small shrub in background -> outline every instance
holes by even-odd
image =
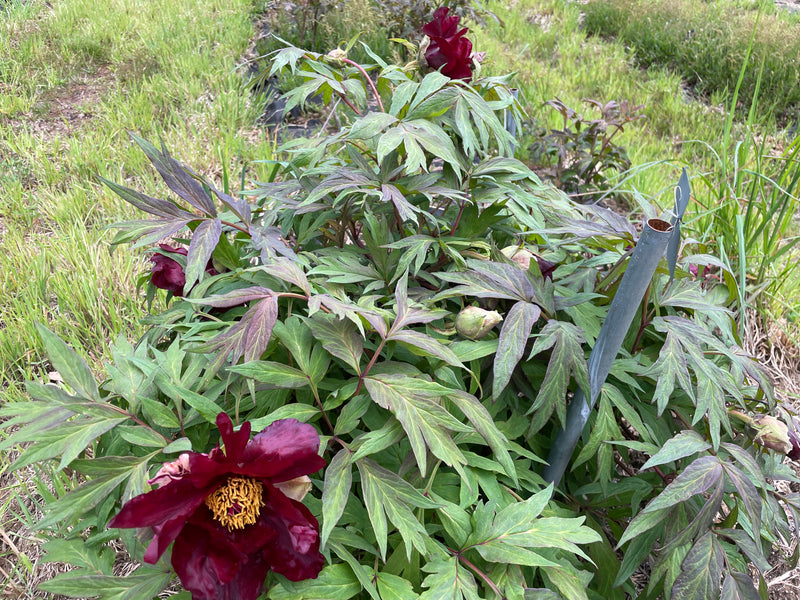
[[[686,1],[593,0],[586,4],[584,26],[589,33],[619,39],[632,46],[637,61],[642,67],[663,66],[676,70],[686,82],[702,94],[709,96],[717,92],[733,93],[748,52],[748,45],[757,19],[758,23],[752,49],[755,66],[763,65],[763,75],[760,82],[760,97],[769,99],[770,105],[764,106],[786,122],[797,119],[800,111],[800,22],[784,20],[773,14],[767,15],[731,7],[730,3],[703,3]],[[746,72],[740,91],[740,99],[746,109],[758,90],[759,68]]]
[[[755,597],[748,561],[764,572],[768,548],[791,530],[785,509],[797,520],[800,496],[775,490],[766,477],[796,480],[781,460],[793,447],[763,369],[736,346],[731,315],[716,299],[728,291],[662,261],[644,298],[628,299],[640,309],[559,489],[541,479],[541,465],[552,449],[574,391],[590,387],[587,360],[640,235],[632,222],[600,207],[575,205],[510,155],[514,142],[500,121],[506,109],[520,116],[507,78],[451,79],[436,71],[424,75],[374,57],[373,79],[349,59],[287,47],[274,55],[273,74],[285,68],[305,83],[290,93],[286,104],[302,104],[313,94],[341,98],[356,115],[343,129],[325,137],[288,143],[271,179],[240,195],[223,192],[157,147],[133,136],[176,198],[155,198],[107,180],[109,187],[149,217],[120,224],[117,242],[148,246],[174,235],[187,253],[168,251],[184,278],[170,265],[171,304],[136,344],[117,339],[107,377],[99,384],[80,357],[43,326],[39,332],[64,386],[29,382],[30,401],[1,408],[14,431],[1,447],[28,444],[14,468],[49,460],[76,477],[76,489],[61,489],[40,524],[49,559],[76,567],[41,587],[70,597],[153,598],[178,574],[197,599],[220,597],[266,598],[477,599],[621,599],[638,594],[629,576],[645,561],[651,572],[645,595],[679,598]],[[115,575],[109,542],[119,539],[142,566],[126,576]],[[647,217],[669,229],[644,202]]]
[[[565,105],[562,101],[555,99],[544,103],[562,116],[562,129],[540,130],[533,132],[534,140],[529,149],[529,155],[535,170],[546,177],[558,188],[584,202],[591,201],[609,188],[609,177],[630,169],[631,163],[625,148],[616,144],[613,139],[627,124],[645,117],[641,112],[643,106],[632,105],[625,101],[621,103],[613,101],[604,104],[595,100],[585,99],[586,103],[601,114],[597,119],[589,119]]]

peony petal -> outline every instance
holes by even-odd
[[[193,525],[187,525],[175,541],[172,554],[172,565],[179,577],[184,588],[192,593],[193,600],[217,600],[222,597],[221,590],[233,581],[241,567],[242,557],[222,543],[214,539],[205,528]],[[255,600],[257,593],[250,598]]]
[[[425,59],[429,67],[435,70],[437,70],[444,66],[447,62],[447,57],[442,52],[438,44],[432,41],[429,45],[425,53]]]
[[[234,432],[232,422],[229,416],[225,412],[220,412],[216,419],[216,424],[220,431],[224,445],[226,461],[236,463],[242,462],[242,454],[249,440],[251,431],[251,426],[249,422],[244,422],[238,432]]]
[[[241,473],[262,480],[268,479],[274,483],[290,480],[300,476],[316,472],[325,465],[325,460],[317,454],[319,446],[319,435],[313,426],[301,423],[295,419],[284,419],[276,421],[254,437],[244,450],[242,457]]]
[[[447,57],[447,62],[441,70],[442,74],[446,75],[452,79],[470,79],[472,75],[470,57],[472,50],[472,45],[471,41],[465,38],[457,38],[451,42],[447,40],[439,40],[439,49]]]
[[[222,587],[216,600],[254,600],[259,597],[262,588],[269,570],[269,565],[260,554],[254,554],[247,557],[246,562],[242,564],[235,577],[230,583]]]
[[[192,526],[202,527],[213,539],[222,540],[220,543],[228,544],[233,550],[244,556],[258,552],[264,547],[275,542],[278,536],[273,524],[260,518],[255,524],[247,526],[243,529],[230,531],[213,518],[212,514],[206,506],[202,506],[192,515],[191,522]],[[268,502],[268,495],[263,495],[264,502]]]
[[[312,514],[304,505],[289,498],[271,486],[267,486],[268,498],[266,506],[262,510],[261,519],[271,525],[278,534],[276,541],[264,548],[263,553],[272,570],[293,581],[316,578],[324,564],[324,558],[319,551],[318,523]]]
[[[186,524],[186,518],[177,518],[160,525],[153,526],[154,536],[147,549],[144,556],[145,563],[156,564],[168,547],[178,536]]]
[[[128,528],[148,527],[163,524],[177,518],[188,518],[198,506],[202,504],[206,496],[210,493],[209,489],[195,487],[188,478],[174,481],[170,484],[133,498],[124,505],[121,510],[109,523],[109,527]]]
[[[430,37],[436,36],[443,37],[450,37],[456,35],[458,25],[460,18],[455,15],[448,17],[449,8],[444,6],[439,8],[434,12],[432,21],[423,26],[422,32]]]
[[[250,526],[241,531],[229,532],[212,519],[208,510],[202,507],[195,514],[173,547],[172,565],[185,588],[193,593],[193,600],[255,600],[259,595],[270,566],[260,551],[261,547],[275,539],[277,535],[271,527],[265,524]],[[255,540],[255,531],[269,532],[263,540]]]
[[[163,251],[175,253],[185,256],[189,255],[188,254],[188,249],[181,247],[173,247],[167,244],[161,243],[158,247]]]
[[[155,254],[150,258],[154,265],[151,272],[151,281],[156,287],[170,291],[177,296],[182,296],[185,283],[185,274],[181,265],[172,259],[160,254]]]
[[[311,479],[305,475],[293,479],[275,484],[276,489],[277,488],[288,497],[299,502],[301,502],[306,495],[311,490],[312,486]]]

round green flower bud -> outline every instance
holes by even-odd
[[[476,340],[483,338],[490,330],[504,319],[497,311],[490,311],[474,306],[469,306],[461,310],[457,316],[455,322],[456,331],[462,336],[469,339]]]

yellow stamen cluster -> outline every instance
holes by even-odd
[[[262,483],[249,477],[239,476],[230,476],[226,482],[205,499],[205,503],[211,511],[214,518],[229,530],[242,529],[247,525],[255,524],[260,513],[261,508],[264,504],[262,499],[263,487]]]

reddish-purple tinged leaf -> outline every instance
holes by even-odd
[[[725,559],[725,552],[713,531],[707,531],[690,549],[682,565],[682,571],[675,581],[671,590],[672,597],[677,599],[716,598],[720,589],[720,582]]]
[[[250,287],[237,289],[227,293],[218,295],[212,295],[204,298],[194,299],[188,299],[189,302],[200,304],[217,308],[228,308],[240,305],[257,300],[274,297],[275,295],[272,290],[259,286],[252,286]]]
[[[197,216],[183,209],[172,202],[165,200],[152,197],[132,189],[117,184],[102,177],[98,177],[102,182],[123,199],[143,211],[152,214],[168,219],[173,218],[193,220],[197,218]]]
[[[188,251],[187,260],[185,289],[186,293],[202,275],[205,271],[222,232],[220,218],[202,221],[193,233]]]
[[[258,302],[248,312],[249,318],[244,338],[244,358],[246,362],[259,359],[265,351],[270,340],[278,315],[278,296],[270,296]]]
[[[216,216],[216,209],[212,201],[201,184],[194,177],[189,169],[171,157],[163,143],[160,151],[148,141],[130,132],[131,137],[142,149],[156,168],[168,187],[184,200],[208,216]]]
[[[524,354],[526,345],[533,327],[541,314],[541,309],[538,305],[527,302],[516,302],[508,312],[503,323],[499,338],[498,350],[495,355],[493,370],[494,376],[492,388],[492,396],[496,399],[507,385],[518,363]]]

